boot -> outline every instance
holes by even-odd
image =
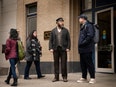
[[[64,77],[63,80],[64,82],[68,82],[67,78]]]
[[[56,82],[59,81],[59,75],[55,75],[55,77],[52,81],[52,82]]]
[[[11,75],[10,77],[9,75],[5,81],[6,84],[9,84],[10,83]]]
[[[52,81],[52,82],[56,82],[60,80],[58,78],[54,78]]]
[[[12,85],[10,86],[17,86],[18,83],[17,82],[18,79],[16,78],[14,78],[14,81]]]

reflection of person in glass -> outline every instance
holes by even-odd
[[[87,70],[89,71],[90,77],[91,78],[89,82],[89,83],[93,83],[97,82],[95,80],[95,71],[93,62],[92,57],[92,52],[94,48],[94,38],[93,40],[95,33],[94,28],[92,24],[87,20],[87,16],[83,14],[79,16],[79,21],[82,25],[80,30],[80,34],[78,43],[78,47],[80,55],[80,61],[82,72],[82,78],[76,82],[80,82],[78,83],[83,82],[88,82],[87,77]]]
[[[24,75],[24,79],[29,80],[27,79],[31,79],[29,76],[29,71],[32,64],[33,61],[34,63],[36,68],[37,76],[38,80],[39,79],[44,77],[46,77],[41,74],[40,63],[40,56],[42,55],[41,51],[41,47],[39,42],[38,41],[37,34],[36,30],[33,30],[30,34],[28,38],[27,37],[26,48],[26,57],[25,58],[27,62],[26,63],[25,71]]]
[[[53,82],[59,81],[59,62],[61,59],[61,68],[63,80],[65,82],[69,81],[67,79],[67,53],[70,49],[70,36],[68,31],[64,26],[64,22],[63,18],[58,18],[56,21],[57,27],[52,30],[51,33],[49,43],[49,49],[52,53],[53,51],[54,59],[54,69],[55,79],[54,77]]]

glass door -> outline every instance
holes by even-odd
[[[113,8],[110,8],[96,12],[96,24],[100,25],[99,26],[100,36],[99,40],[100,39],[99,43],[97,44],[96,45],[96,71],[99,72],[114,73],[114,47],[113,32]]]

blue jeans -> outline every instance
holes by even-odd
[[[10,60],[9,58],[10,65],[10,69],[9,74],[10,78],[12,74],[13,78],[17,78],[16,72],[15,69],[16,69],[15,66],[17,64],[18,60],[18,58],[11,58]]]
[[[29,76],[29,71],[33,61],[27,61],[26,68],[25,66],[24,78],[28,78]],[[40,65],[40,61],[34,61],[34,63],[35,65],[38,78],[42,76],[41,74]]]

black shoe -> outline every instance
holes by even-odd
[[[55,78],[51,81],[53,82],[56,82],[60,80]]]
[[[39,76],[38,79],[46,77],[44,76]]]
[[[9,81],[7,80],[3,81],[7,84],[9,84]]]
[[[4,81],[6,84],[10,84],[10,81],[11,77],[6,77],[8,78]]]
[[[14,80],[13,84],[10,85],[12,86],[17,86],[18,85],[17,80],[17,78],[14,78]]]
[[[64,82],[68,82],[68,81],[65,77],[63,80]]]
[[[25,80],[31,80],[33,78],[28,77],[24,77]]]

